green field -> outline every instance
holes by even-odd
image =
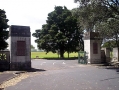
[[[34,57],[35,59],[37,55],[38,57],[39,58],[58,58],[58,54],[56,53],[54,53],[50,52],[46,54],[46,52],[31,52],[31,56],[32,60]],[[78,53],[70,53],[69,56],[70,58],[74,57],[78,57]],[[64,53],[64,57],[67,58],[68,58],[68,53]]]

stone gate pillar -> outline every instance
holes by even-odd
[[[99,37],[99,33],[93,32],[86,32],[84,38],[84,51],[86,51],[88,60],[88,63],[94,64],[99,63],[101,63],[101,39]]]
[[[103,50],[105,55],[105,63],[109,63],[110,61],[110,49],[108,48],[104,48],[100,49]],[[103,62],[103,61],[102,60],[102,62]]]
[[[116,48],[113,48],[113,56],[112,60],[115,61],[119,61],[119,48],[118,47],[114,47]]]
[[[30,27],[28,26],[19,26],[13,25],[9,27],[11,28],[9,30],[10,38],[10,69],[13,70],[23,70],[30,69],[31,67],[31,38]]]

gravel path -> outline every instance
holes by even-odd
[[[28,77],[29,76],[28,73],[24,73],[20,74],[14,78],[11,79],[7,81],[0,85],[0,90],[4,90],[4,88],[15,85],[22,80]]]

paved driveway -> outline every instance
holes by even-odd
[[[36,74],[35,75],[33,71],[33,73],[29,73],[30,75],[31,76],[27,78],[18,83],[14,86],[9,87],[4,90],[119,90],[119,72],[118,72],[114,69],[107,69],[104,67],[100,67],[88,65],[81,65],[77,64],[77,60],[32,60],[32,67],[36,68],[37,70]],[[40,72],[40,70],[43,70],[43,72]]]

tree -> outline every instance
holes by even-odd
[[[106,40],[108,39],[109,40],[113,40],[111,39],[115,40],[117,48],[118,47],[119,47],[118,41],[119,39],[119,31],[118,27],[119,21],[119,0],[73,0],[76,2],[78,1],[80,3],[79,10],[79,17],[82,25],[83,22],[83,25],[81,26],[83,26],[85,30],[90,31],[94,31],[99,32],[101,37]]]
[[[77,15],[75,16],[78,16],[79,20],[80,23],[84,30],[89,31],[95,31],[95,26],[96,28],[97,23],[100,23],[106,20],[110,15],[110,13],[107,6],[105,6],[99,3],[92,3],[88,4],[83,2],[84,1],[86,0],[81,0],[82,1],[78,0],[81,2],[82,2],[79,7],[77,10]],[[87,0],[88,1],[90,0]]]
[[[8,19],[6,19],[5,11],[0,9],[0,50],[5,50],[3,49],[7,48],[8,44],[6,41],[8,38],[8,33],[9,33],[6,29],[9,27],[7,23],[8,21]]]
[[[102,47],[107,48],[109,48],[112,52],[113,48],[117,47],[116,44],[117,42],[113,40],[112,40],[105,42],[102,46]],[[118,42],[119,44],[119,41]]]
[[[64,53],[66,52],[70,53],[69,52],[77,51],[76,47],[79,47],[79,43],[81,47],[82,46],[81,50],[82,48],[83,50],[83,47],[82,32],[80,28],[82,28],[78,25],[77,24],[77,18],[74,16],[73,16],[71,11],[69,10],[64,6],[65,7],[57,6],[56,6],[54,11],[53,11],[49,13],[46,21],[47,23],[43,25],[42,24],[42,29],[40,30],[36,30],[36,32],[32,35],[37,38],[36,41],[37,45],[38,43],[38,48],[41,49],[45,50],[46,52],[53,51],[51,52],[56,53],[56,51],[59,51],[60,57],[64,57]]]
[[[98,32],[99,31],[101,36],[107,41],[108,39],[108,41],[110,40],[113,41],[111,40],[115,41],[115,46],[118,47],[119,47],[119,42],[118,44],[119,38],[119,26],[118,28],[119,23],[119,19],[112,18],[108,18],[106,22],[102,22],[99,26],[98,24],[96,28]]]
[[[32,45],[31,44],[31,49],[35,49],[36,48]]]
[[[86,7],[88,5],[93,4],[95,8],[98,4],[99,5],[105,6],[111,9],[111,12],[112,10],[115,14],[119,15],[119,0],[74,0],[75,3],[79,2],[80,6],[82,6]],[[114,17],[113,14],[112,17]]]

